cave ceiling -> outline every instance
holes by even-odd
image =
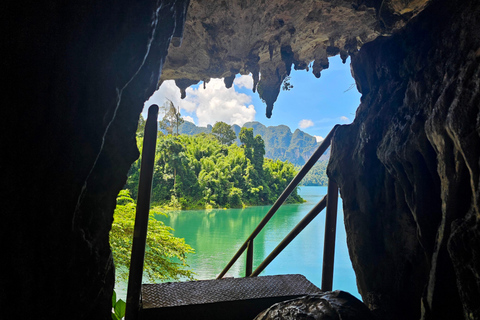
[[[343,61],[356,52],[364,43],[369,42],[380,36],[390,34],[400,29],[424,8],[428,0],[324,0],[320,1],[310,0],[303,1],[281,0],[273,1],[257,0],[219,1],[192,0],[189,6],[181,44],[177,39],[172,40],[159,84],[166,80],[175,80],[184,99],[186,88],[201,81],[207,84],[210,78],[223,78],[227,88],[231,86],[236,74],[252,74],[254,81],[253,91],[257,90],[261,98],[266,104],[266,116],[270,117],[284,78],[290,74],[291,69],[311,71],[318,79],[322,70],[328,69],[328,57],[340,55]]]

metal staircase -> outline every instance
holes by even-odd
[[[216,279],[209,280],[154,284],[141,284],[148,222],[148,216],[156,145],[158,106],[152,105],[149,109],[148,118],[145,128],[134,235],[127,295],[126,320],[148,319],[251,319],[274,303],[310,294],[314,294],[332,290],[338,191],[337,184],[329,178],[327,195],[307,214],[257,268],[253,271],[253,247],[255,238],[329,146],[337,127],[336,125],[280,196],[259,224]],[[274,258],[326,207],[324,252],[321,290],[301,275],[258,276]],[[247,251],[245,278],[222,278],[245,251]]]
[[[277,275],[271,276],[236,278],[226,278],[222,279],[154,284],[144,284],[142,288],[142,303],[138,318],[145,319],[227,319],[235,320],[252,319],[258,314],[275,303],[311,294],[321,293],[322,291],[301,275]]]

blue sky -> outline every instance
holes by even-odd
[[[335,124],[344,124],[352,122],[357,108],[360,102],[360,95],[357,90],[350,72],[350,60],[342,64],[340,56],[329,58],[330,68],[322,71],[320,79],[315,78],[311,72],[292,70],[290,83],[294,86],[290,91],[281,91],[274,106],[272,118],[267,119],[265,115],[265,105],[260,99],[257,93],[252,92],[253,81],[251,76],[242,76],[238,75],[231,89],[226,89],[222,79],[211,79],[204,90],[203,82],[186,90],[187,95],[185,99],[180,99],[180,92],[173,81],[165,81],[159,89],[144,105],[149,106],[154,103],[162,106],[168,97],[176,106],[180,106],[180,111],[185,120],[193,122],[200,126],[212,125],[217,121],[223,121],[228,123],[241,125],[248,121],[258,121],[267,126],[286,125],[293,131],[298,128],[314,136],[325,137]]]

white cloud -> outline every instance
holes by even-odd
[[[173,80],[168,80],[163,82],[159,89],[145,102],[144,107],[144,113],[146,113],[146,109],[152,104],[156,104],[161,107],[168,99],[172,101],[175,106],[180,106],[180,113],[190,112],[194,111],[196,106],[191,102],[184,99],[182,101],[180,91]],[[159,118],[163,117],[160,111]]]
[[[299,127],[299,128],[303,129],[314,126],[314,124],[312,120],[308,119],[304,119],[300,121],[298,125]]]
[[[196,105],[195,113],[198,119],[198,126],[205,126],[208,124],[213,124],[218,121],[222,121],[231,124],[243,125],[246,122],[254,120],[256,112],[254,107],[251,103],[251,97],[245,94],[236,92],[234,88],[227,89],[224,84],[223,79],[211,79],[204,90],[202,85],[196,89],[191,87],[186,90],[187,96],[185,100]]]
[[[342,122],[350,122],[349,118],[345,116],[341,116],[340,119]]]
[[[253,78],[250,73],[249,75],[242,75],[239,77],[235,78],[234,83],[234,84],[240,88],[244,87],[251,90],[253,89]]]
[[[256,112],[254,107],[251,103],[251,97],[245,94],[236,92],[234,87],[227,89],[224,84],[223,79],[211,79],[204,90],[202,83],[198,88],[190,87],[186,89],[186,99],[181,99],[180,91],[176,86],[174,80],[166,80],[145,104],[147,107],[154,103],[158,104],[159,106],[163,105],[167,98],[171,100],[175,106],[179,106],[184,119],[188,121],[194,122],[192,115],[196,116],[198,120],[197,126],[205,126],[209,124],[213,125],[216,121],[222,121],[231,124],[237,124],[241,126],[246,122],[254,120]],[[248,81],[251,76],[241,76],[235,80],[237,87],[248,87]],[[253,80],[251,80],[250,86],[253,86]],[[146,107],[143,112],[146,113]]]
[[[321,136],[314,135],[316,136],[313,137],[315,137],[317,142],[320,142],[324,140],[325,139]]]
[[[190,122],[194,124],[195,124],[195,123],[194,119],[190,116],[183,116],[182,118],[186,121]]]

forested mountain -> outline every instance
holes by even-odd
[[[194,123],[187,121],[186,121],[179,126],[179,134],[193,135],[201,133],[211,133],[212,129],[212,125],[207,125],[207,127],[199,127],[194,124]],[[237,133],[236,131],[237,135],[238,137],[238,131]]]
[[[260,135],[265,143],[265,157],[276,160],[288,161],[297,166],[302,166],[316,149],[319,143],[316,140],[316,138],[298,129],[292,133],[289,127],[285,125],[273,126],[266,126],[257,121],[245,123],[243,127],[252,128],[254,135]],[[213,126],[203,127],[198,127],[192,123],[187,121],[179,126],[179,133],[190,135],[201,133],[201,132],[210,133]],[[238,136],[241,129],[238,125],[232,125],[232,128]],[[329,151],[321,159],[328,158]],[[236,143],[240,145],[238,138]]]
[[[252,129],[243,128],[239,134],[243,146],[235,144],[227,145],[220,143],[216,135],[201,133],[193,136],[185,135],[176,136],[159,134],[155,162],[155,168],[153,178],[152,205],[175,206],[184,208],[235,207],[241,207],[245,205],[264,205],[273,203],[283,191],[296,174],[296,169],[291,163],[264,158],[265,150],[264,142],[259,135],[254,137]],[[131,166],[126,186],[130,191],[133,198],[137,197],[140,159]],[[286,202],[303,202],[295,190]],[[138,141],[141,146],[142,137],[138,136]]]
[[[254,134],[260,134],[264,140],[266,152],[265,156],[272,159],[287,160],[296,165],[303,165],[309,158],[316,149],[318,145],[316,138],[298,129],[297,129],[292,133],[289,127],[284,125],[266,127],[266,126],[258,122],[246,122],[243,127],[253,128]]]

